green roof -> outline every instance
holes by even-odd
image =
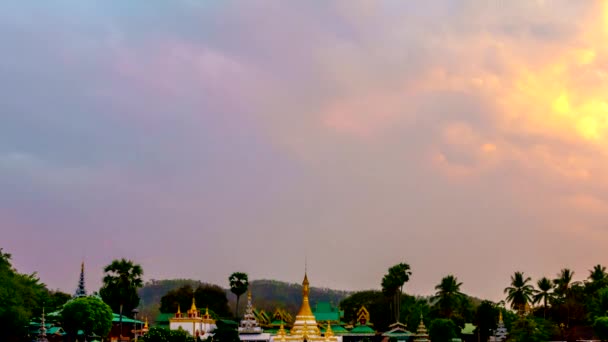
[[[226,319],[221,319],[217,321],[220,321],[225,324],[230,325],[236,326],[240,325],[235,321]]]
[[[375,330],[370,327],[366,325],[358,325],[350,331],[350,335],[351,334],[375,334]]]
[[[278,333],[279,329],[263,329],[263,332],[266,333],[270,333],[272,335],[276,335]]]
[[[137,320],[132,319],[127,317],[128,316],[123,315],[122,318],[122,322],[125,323],[129,323],[144,324],[144,322]],[[115,313],[113,313],[113,317],[112,322],[120,322],[120,315]]]
[[[65,333],[61,327],[52,327],[48,329],[47,328],[47,333],[50,334],[65,334]]]
[[[175,316],[175,314],[171,313],[160,313],[156,318],[155,322],[158,324],[162,324],[164,323],[169,324],[169,319]]]
[[[341,326],[332,324],[331,327],[333,333],[337,335],[341,335],[349,333],[348,332],[348,330]],[[326,330],[326,328],[321,328],[320,331],[324,334]]]
[[[318,302],[312,310],[316,320],[319,321],[339,321],[344,316],[344,312],[333,306],[328,302]]]
[[[461,334],[469,335],[473,335],[477,327],[471,323],[465,323],[465,325],[461,330]]]
[[[281,324],[286,325],[286,322],[285,322],[281,320],[275,320],[270,323],[271,326],[280,326]]]

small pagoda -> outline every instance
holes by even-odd
[[[241,321],[238,329],[239,337],[242,341],[270,341],[270,333],[263,333],[263,329],[261,328],[255,316],[253,307],[252,302],[251,292],[248,292],[248,300],[245,314]]]
[[[430,342],[429,335],[423,321],[423,316],[421,313],[420,318],[420,323],[418,326],[416,334],[414,336],[413,342]]]
[[[507,330],[504,323],[503,318],[502,311],[500,311],[499,314],[499,320],[497,328],[495,332],[495,341],[500,342],[505,340],[508,334]]]

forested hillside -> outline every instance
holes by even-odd
[[[302,288],[301,284],[295,284],[272,280],[255,280],[250,282],[249,288],[252,292],[254,304],[257,308],[272,312],[278,307],[283,308],[294,314],[298,309],[301,302]],[[201,285],[208,284],[201,281],[189,279],[173,279],[169,280],[152,280],[148,282],[138,291],[141,298],[141,310],[142,314],[152,319],[158,315],[161,298],[168,292],[174,289],[187,285],[194,287]],[[332,302],[336,305],[350,293],[345,291],[311,287],[310,301],[313,308],[317,302],[322,301]],[[228,288],[225,291],[230,302],[229,305],[232,311],[235,306],[235,297]],[[245,305],[241,305],[241,309],[244,309]],[[205,303],[199,303],[201,306]]]

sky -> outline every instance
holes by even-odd
[[[567,266],[582,281],[595,264],[608,264],[604,248],[608,243],[608,34],[608,1],[345,1],[74,1],[33,2],[8,0],[0,4],[0,245],[13,256],[14,266],[23,273],[36,272],[48,286],[72,293],[76,288],[81,260],[86,264],[89,291],[100,288],[103,266],[123,256],[142,265],[145,279],[192,278],[227,286],[230,272],[247,272],[251,278],[301,282],[306,261],[311,285],[349,290],[378,288],[389,266],[406,261],[413,271],[405,292],[429,296],[444,275],[454,274],[462,284],[464,293],[499,301],[515,270],[534,278],[552,277]]]

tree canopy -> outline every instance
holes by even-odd
[[[405,283],[409,281],[409,278],[412,273],[409,264],[405,263],[399,263],[389,268],[387,274],[383,278],[381,284],[383,293],[388,297],[392,297],[392,309],[395,321],[396,322],[400,322],[401,300],[401,296],[403,292],[403,287]]]
[[[236,295],[236,302],[235,315],[238,319],[239,313],[239,304],[240,296],[246,292],[249,286],[248,274],[241,272],[233,272],[229,277],[229,284],[231,292]]]
[[[78,330],[84,331],[85,335],[89,336],[93,335],[105,337],[109,332],[111,328],[113,315],[110,306],[103,302],[100,298],[93,296],[75,298],[64,305],[62,312],[63,329],[71,336],[76,336]]]
[[[111,264],[107,265],[104,269],[103,285],[99,292],[101,297],[111,308],[115,312],[130,315],[132,310],[138,306],[140,301],[137,290],[143,285],[142,277],[143,275],[143,270],[141,266],[123,258],[119,260],[113,260]]]

